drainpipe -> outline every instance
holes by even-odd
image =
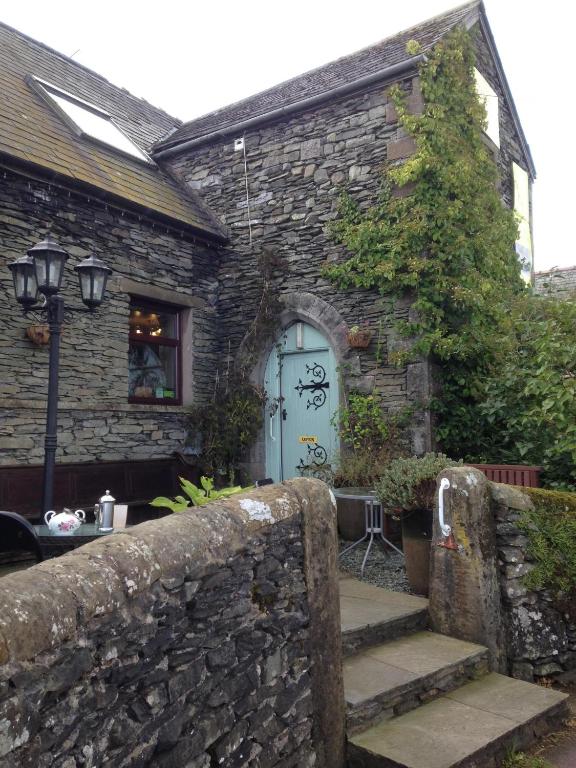
[[[154,159],[165,159],[192,148],[224,138],[230,135],[242,135],[247,130],[261,123],[272,121],[281,118],[317,105],[326,101],[341,97],[383,80],[393,79],[397,76],[416,69],[420,63],[425,60],[425,53],[382,69],[335,88],[248,119],[243,120],[196,138],[191,139],[165,149],[159,149],[152,152]]]

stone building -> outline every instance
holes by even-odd
[[[381,393],[388,409],[413,405],[412,442],[416,452],[434,444],[426,403],[432,386],[426,361],[398,369],[388,359],[396,344],[393,319],[409,314],[409,303],[387,306],[374,291],[337,291],[322,275],[322,266],[341,254],[326,229],[336,215],[339,192],[345,188],[359,201],[369,201],[377,192],[384,162],[407,157],[414,145],[401,129],[387,92],[392,83],[402,83],[414,111],[422,106],[416,70],[423,54],[457,24],[472,29],[477,49],[478,91],[486,100],[488,116],[487,140],[501,169],[502,197],[524,216],[525,232],[517,246],[531,274],[531,221],[530,188],[534,167],[481,1],[476,0],[379,43],[184,125],[65,57],[7,27],[0,27],[0,57],[4,87],[11,90],[10,111],[0,118],[0,156],[3,176],[0,188],[0,284],[4,329],[0,343],[0,465],[41,463],[47,365],[46,348],[36,348],[23,334],[27,324],[16,310],[7,265],[50,231],[74,258],[96,252],[114,271],[107,304],[92,318],[80,315],[66,329],[63,341],[59,462],[65,464],[163,459],[183,446],[187,404],[209,401],[216,378],[224,376],[251,327],[261,299],[260,258],[273,253],[272,291],[281,303],[278,337],[261,350],[252,379],[268,391],[265,426],[251,458],[252,476],[290,477],[303,467],[332,461],[338,446],[332,420],[344,393],[351,388]],[[349,332],[355,325],[372,333],[367,347],[355,347]],[[405,46],[410,39],[420,42],[422,54],[409,57]],[[72,301],[76,289],[70,268],[66,296]]]
[[[561,268],[555,268],[545,271],[536,272],[534,282],[535,291],[541,295],[552,296],[563,299],[576,297],[576,266]]]

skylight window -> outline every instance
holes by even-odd
[[[147,163],[151,162],[150,158],[133,142],[126,135],[114,122],[111,116],[105,111],[54,86],[37,78],[32,78],[33,85],[66,122],[79,135],[83,135]]]

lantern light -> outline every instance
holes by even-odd
[[[33,259],[28,255],[21,257],[8,265],[13,277],[15,295],[18,302],[27,310],[37,302],[37,292],[38,290]]]
[[[39,292],[46,296],[50,296],[56,294],[60,289],[63,277],[65,263],[69,257],[66,251],[63,249],[48,235],[45,240],[32,247],[27,253],[33,260],[37,284]]]
[[[75,269],[78,273],[82,300],[84,304],[93,309],[99,306],[102,302],[108,278],[112,270],[108,267],[98,258],[94,255],[91,255],[78,264]]]

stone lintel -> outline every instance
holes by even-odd
[[[131,278],[123,277],[115,277],[111,281],[119,291],[137,296],[180,306],[201,309],[210,311],[214,311],[208,304],[206,300],[180,291],[163,288],[147,282],[138,281]]]

